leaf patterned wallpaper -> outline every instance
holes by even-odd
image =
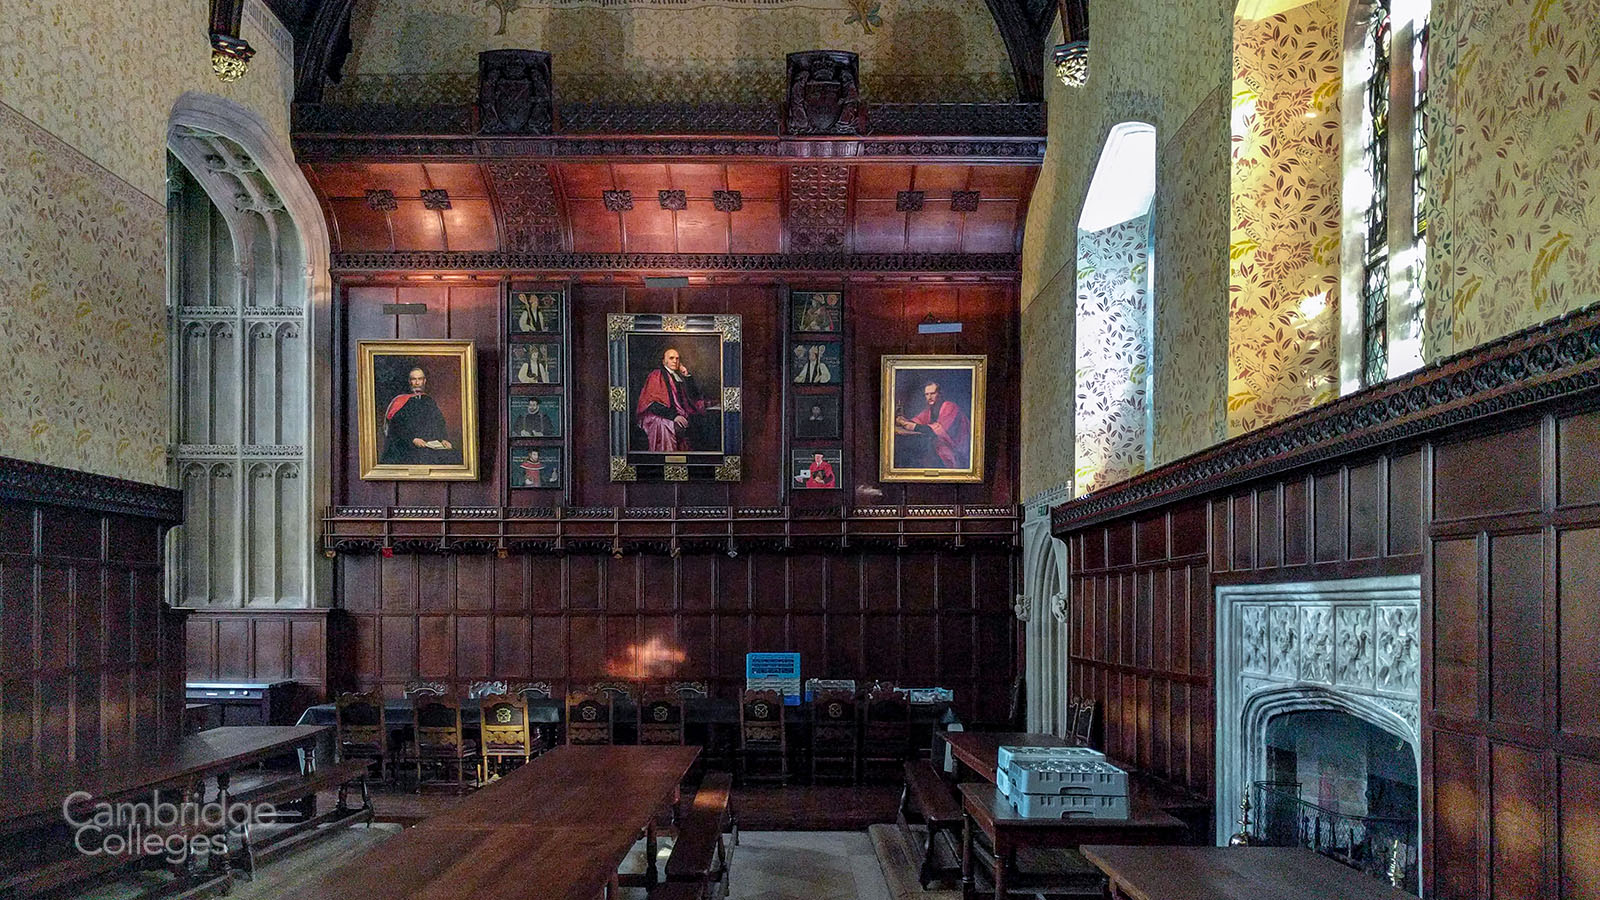
[[[1435,175],[1425,293],[1427,359],[1436,360],[1600,300],[1600,23],[1600,0],[1456,0],[1435,3],[1432,46],[1436,121],[1430,131]]]
[[[1002,100],[1016,97],[1008,54],[983,0],[833,0],[779,3],[684,0],[573,5],[569,3],[461,0],[358,0],[351,20],[353,51],[345,67],[345,80],[331,95],[338,100],[402,101],[421,96],[437,102],[469,102],[476,93],[477,53],[496,48],[544,49],[552,52],[556,95],[562,101],[687,102],[774,101],[782,96],[786,53],[817,49],[847,50],[860,54],[863,94],[873,100]]]
[[[1232,103],[1232,170],[1229,303],[1228,434],[1235,435],[1251,431],[1338,397],[1341,210],[1340,117],[1342,3],[1336,0],[1317,0],[1262,20],[1237,20]]]
[[[285,33],[256,0],[248,4],[242,33],[258,51],[245,78],[225,85],[211,74],[207,0],[129,0],[107,7],[70,0],[30,0],[7,4],[0,34],[0,256],[0,292],[9,390],[0,401],[0,455],[150,483],[167,484],[166,446],[169,439],[169,385],[165,287],[166,136],[171,108],[186,90],[218,94],[251,108],[287,144],[293,54]]]
[[[1074,427],[1076,493],[1083,494],[1143,472],[1146,467],[1145,440],[1147,432],[1149,345],[1149,257],[1150,215],[1144,215],[1106,228],[1078,234]]]

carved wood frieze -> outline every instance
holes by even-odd
[[[789,174],[788,222],[792,251],[799,253],[846,253],[848,214],[849,168],[842,165],[811,165],[794,167]]]
[[[496,201],[502,232],[502,246],[512,252],[548,253],[560,250],[563,245],[560,210],[548,166],[539,163],[494,162],[485,167]]]
[[[1059,536],[1118,517],[1236,487],[1245,483],[1399,441],[1419,439],[1493,418],[1513,415],[1555,403],[1600,402],[1600,304],[1595,304],[1299,415],[1121,483],[1060,505],[1052,511],[1052,531]]]
[[[177,490],[0,456],[0,499],[13,502],[36,503],[153,519],[175,525],[183,519],[182,493]]]
[[[774,161],[812,162],[816,160],[864,158],[879,162],[892,161],[1039,164],[1047,146],[1044,138],[1028,137],[971,139],[957,138],[912,138],[841,140],[742,138],[659,138],[643,136],[591,138],[527,137],[486,139],[360,135],[301,134],[292,141],[296,156],[301,162],[362,161],[487,162],[491,160],[581,160],[647,158],[683,161],[750,157]]]
[[[495,251],[404,251],[400,252],[358,252],[333,254],[330,268],[336,273],[381,272],[426,270],[481,271],[673,271],[742,272],[1009,273],[1020,271],[1019,254],[855,254],[816,252],[780,254],[608,253],[505,252]]]

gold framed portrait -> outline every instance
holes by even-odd
[[[362,480],[478,480],[479,474],[476,370],[474,345],[472,341],[416,340],[412,341],[361,341],[358,345],[358,436]]]
[[[882,357],[880,424],[880,481],[981,482],[984,478],[986,355],[890,355]]]

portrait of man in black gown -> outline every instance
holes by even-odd
[[[449,437],[450,432],[443,414],[434,398],[427,393],[427,374],[423,366],[415,366],[407,374],[409,390],[394,397],[385,410],[385,442],[380,463],[397,465],[459,465],[462,458],[461,451]]]
[[[471,341],[361,341],[358,376],[359,440],[362,478],[383,480],[471,480],[477,477],[475,366]]]

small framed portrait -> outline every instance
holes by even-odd
[[[841,402],[836,393],[802,394],[795,396],[795,435],[797,439],[807,440],[820,439],[838,439],[841,434]]]
[[[561,291],[537,290],[523,290],[513,287],[509,292],[509,307],[508,320],[510,334],[552,334],[561,332],[562,308],[562,295]]]
[[[796,384],[840,384],[843,380],[840,342],[797,343],[793,346],[791,361],[791,381]]]
[[[837,291],[794,291],[790,293],[791,309],[791,327],[793,331],[805,333],[841,333],[842,311],[842,293]]]
[[[842,475],[842,451],[838,449],[793,450],[791,465],[791,483],[796,490],[814,490],[837,489]]]
[[[508,356],[509,379],[511,384],[561,384],[560,345],[553,343],[522,343],[510,345]]]
[[[556,438],[562,436],[561,395],[545,395],[541,396],[514,396],[510,398],[511,416],[510,435],[517,438],[531,437]]]
[[[361,341],[358,345],[358,443],[362,480],[477,480],[478,472],[475,346],[469,341],[419,340],[415,341]]]
[[[607,316],[609,377],[607,399],[610,424],[610,472],[612,481],[742,480],[742,318],[731,314],[613,314]]]
[[[880,427],[880,481],[926,481],[981,482],[984,476],[983,459],[985,428],[986,355],[947,355],[903,356],[882,356]]]
[[[562,486],[561,448],[557,447],[515,447],[511,448],[509,481],[511,488],[558,488]]]

